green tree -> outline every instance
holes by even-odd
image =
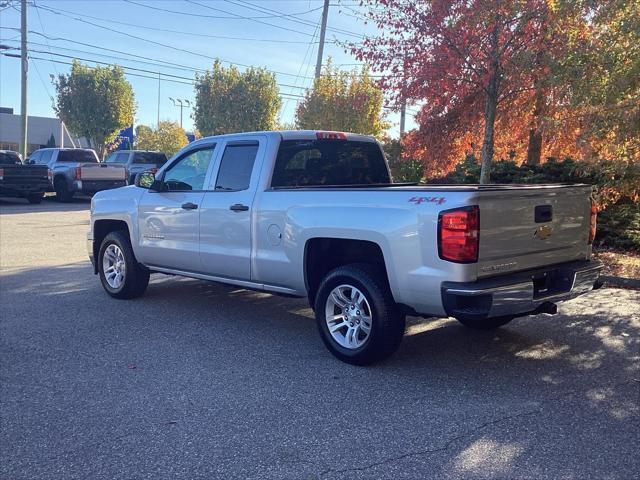
[[[119,66],[107,67],[89,67],[74,60],[69,74],[59,75],[55,83],[57,98],[54,108],[59,117],[75,135],[85,137],[101,158],[106,154],[106,145],[113,140],[119,131],[132,124],[136,108],[132,86],[125,78],[123,69]]]
[[[198,129],[204,136],[238,132],[250,131],[273,130],[276,124],[276,117],[281,104],[275,75],[262,68],[251,67],[241,73],[235,66],[225,68],[216,60],[211,71],[196,75],[195,88],[196,103],[192,116]]]
[[[140,125],[135,128],[135,145],[137,149],[146,150],[156,150],[164,152],[168,158],[172,156],[189,142],[188,141],[185,132],[177,123],[168,121],[161,121],[157,129],[144,125]]]
[[[565,1],[583,8],[577,13],[587,19],[588,33],[582,36],[575,34],[571,36],[567,56],[562,60],[558,81],[568,85],[568,97],[581,131],[580,140],[592,158],[623,160],[629,162],[640,162],[640,0],[611,0],[604,2],[594,2],[587,0]]]
[[[318,129],[345,131],[378,136],[388,127],[382,119],[383,92],[373,81],[364,67],[360,73],[356,71],[345,72],[333,67],[329,61],[320,77],[315,80],[312,88],[307,91],[303,100],[296,109],[296,123],[299,128],[306,129]]]
[[[46,144],[46,147],[51,148],[55,147],[56,145],[55,138],[52,132],[50,136],[50,137]]]

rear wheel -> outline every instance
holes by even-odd
[[[36,194],[30,194],[26,197],[28,202],[31,204],[38,204],[42,202],[44,195],[44,193],[38,193]]]
[[[104,288],[111,297],[122,299],[128,299],[140,296],[145,292],[149,281],[149,271],[136,261],[130,242],[126,233],[121,231],[110,232],[104,239],[99,250],[98,265],[100,278]]]
[[[498,328],[508,323],[515,318],[512,316],[502,316],[498,317],[470,320],[472,319],[455,318],[462,324],[469,328],[481,330],[493,330]]]
[[[392,296],[384,273],[375,267],[364,264],[353,264],[337,268],[329,273],[322,281],[315,298],[315,312],[317,324],[322,340],[331,353],[339,359],[350,364],[364,365],[385,359],[397,350],[405,330],[405,317],[396,306]]]
[[[69,190],[67,183],[63,178],[59,177],[54,182],[54,188],[56,195],[56,199],[61,202],[69,202],[73,197],[74,193]]]

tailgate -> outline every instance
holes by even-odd
[[[590,225],[591,187],[580,185],[574,186],[542,186],[496,191],[479,192],[477,200],[480,211],[480,228],[478,277],[485,277],[509,271],[516,271],[534,268],[587,258],[590,250],[588,243]]]
[[[48,166],[32,165],[0,165],[0,169],[4,172],[2,176],[4,180],[12,179],[15,180],[21,179],[19,180],[43,179],[48,181]]]
[[[80,179],[85,180],[98,181],[102,180],[109,181],[122,181],[126,180],[127,176],[126,168],[121,164],[91,163],[81,164],[80,171]]]

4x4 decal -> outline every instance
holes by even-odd
[[[408,201],[416,204],[417,205],[424,203],[436,203],[440,205],[446,202],[446,199],[443,197],[413,197],[408,200]]]

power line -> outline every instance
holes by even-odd
[[[155,72],[147,70],[135,68],[136,67],[128,67],[92,60],[86,60],[98,64],[109,66],[118,66],[124,70],[126,75],[148,79],[157,80],[158,73],[163,74],[159,72]],[[163,80],[170,82],[189,85],[195,85],[195,81],[186,77],[171,76],[171,78],[166,78]],[[44,58],[30,55],[29,58],[36,60],[46,61],[69,66],[73,65],[73,63],[65,61]],[[299,94],[281,92],[279,95],[286,97],[302,98],[303,96]],[[14,54],[0,53],[0,56],[4,56],[12,58],[19,58],[19,56]],[[145,75],[138,73],[133,73],[127,70],[140,71],[144,73],[150,73],[156,76]]]
[[[260,12],[273,12],[278,13],[278,11],[265,7],[257,5],[253,3],[243,0],[233,1],[235,0],[223,0],[229,3],[235,5],[241,6],[250,10]],[[327,27],[327,30],[345,35],[354,36],[360,38],[364,38],[364,36],[360,34],[343,29],[334,27]],[[309,20],[301,19],[295,19],[284,18],[284,20],[293,21],[300,24],[312,26],[315,24]],[[197,3],[192,0],[185,0],[193,3]]]
[[[300,75],[306,62],[307,65],[307,69],[305,73],[306,77],[311,60],[313,57],[313,45],[315,44],[314,40],[319,28],[320,28],[320,23],[318,23],[315,30],[311,41],[308,45],[299,68],[296,78],[294,80],[294,85],[297,85],[299,79],[302,78]],[[286,99],[283,106],[283,110],[286,108],[290,99]],[[307,63],[307,56],[309,56],[309,63]]]
[[[81,15],[85,18],[89,18],[103,22],[130,27],[138,28],[166,33],[172,33],[198,37],[220,39],[244,41],[250,41],[270,43],[295,44],[307,44],[307,41],[286,40],[243,37],[216,35],[201,33],[191,32],[147,26],[146,25],[134,24],[116,20],[106,19],[85,14],[79,14],[75,12],[62,9],[41,6],[39,7],[52,13],[66,13],[72,15]]]
[[[84,61],[109,66],[115,66],[116,64],[111,63],[89,58],[79,57],[75,55],[67,55],[59,53],[55,53],[42,50],[30,49],[30,51],[37,53]],[[164,77],[168,80],[166,77],[184,80],[194,81],[193,78],[159,72],[126,65],[117,65],[124,69],[133,70],[156,75],[160,75]],[[283,83],[276,83],[280,87],[289,88],[304,89],[305,87]],[[12,50],[18,50],[17,48],[11,47]],[[193,69],[194,73],[199,69]],[[85,52],[91,54],[95,54],[92,52]],[[28,42],[32,44],[34,42]],[[127,58],[122,60],[128,60]],[[202,70],[203,73],[206,70]]]
[[[39,9],[36,8],[36,14],[37,14],[40,26],[41,26],[42,32],[46,34],[43,23],[41,17]],[[55,65],[55,64],[51,63],[57,75],[59,74]],[[51,53],[51,47],[49,44],[48,40],[46,40],[47,45],[50,53]],[[33,0],[33,1],[32,5],[37,7],[35,3],[35,0]]]
[[[164,12],[185,15],[216,19],[240,19],[240,18],[232,16],[219,16],[188,12],[177,11],[149,5],[130,0],[123,0],[128,3]],[[301,12],[287,14],[285,13],[279,13],[271,15],[267,15],[250,17],[242,17],[241,19],[250,20],[275,18],[294,17],[304,15],[321,9],[323,7],[317,7]],[[220,11],[227,13],[221,10]]]
[[[45,8],[45,10],[49,10],[58,15],[69,18],[79,22],[84,23],[131,38],[167,48],[170,49],[195,56],[212,60],[217,60],[231,65],[235,65],[247,68],[251,68],[253,66],[241,63],[229,61],[190,50],[180,48],[138,36],[88,21],[81,18],[68,15],[52,10],[54,9]],[[286,76],[295,76],[293,73],[281,72],[273,70],[268,70],[273,73]],[[36,8],[42,8],[44,7],[36,6]]]
[[[248,20],[283,30],[308,36],[310,36],[309,33],[284,27],[261,20],[248,18],[217,8],[205,6],[196,2],[189,2],[200,6],[224,13],[229,14],[238,19]],[[164,12],[189,16],[194,17],[211,18],[211,15],[192,13],[194,12],[183,12],[161,8],[162,7],[152,6],[136,2],[132,0],[124,0],[125,2],[140,6],[154,10],[164,11]],[[234,19],[227,17],[223,17],[227,19]],[[221,17],[212,17],[216,19]]]

